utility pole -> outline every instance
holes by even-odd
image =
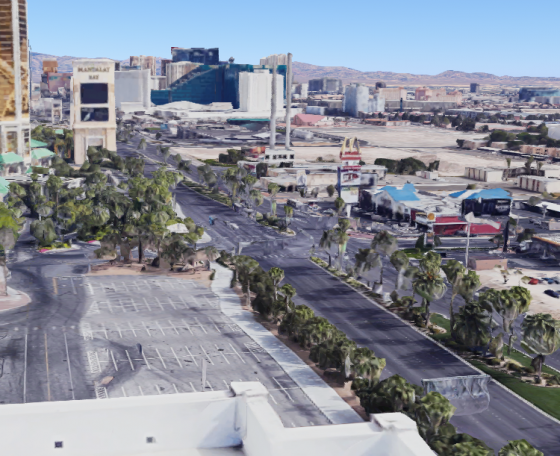
[[[272,88],[271,95],[272,93],[271,106],[270,131],[270,135],[269,146],[270,150],[275,150],[276,128],[276,111],[277,109],[276,104],[277,66],[277,58],[275,55],[272,59],[273,61],[272,84]]]
[[[286,115],[285,119],[286,127],[285,149],[289,151],[291,143],[290,144],[291,124],[291,114],[292,82],[292,54],[288,52],[287,57],[287,62],[286,85]]]

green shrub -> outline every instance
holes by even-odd
[[[488,359],[488,364],[493,366],[497,366],[501,364],[501,360],[498,358],[493,358],[489,360]]]

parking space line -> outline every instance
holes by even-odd
[[[133,333],[134,337],[137,337],[136,331],[133,327],[130,321],[129,320],[128,325],[130,329]]]
[[[106,329],[104,325],[104,324],[101,325],[102,329],[101,331],[104,333],[106,339],[108,340],[109,338],[108,339],[108,334]]]
[[[165,310],[162,304],[156,296],[155,299],[160,307],[162,311],[166,311]]]
[[[213,324],[215,328],[218,332],[219,333],[221,333],[221,331],[213,320],[209,317],[210,322]]]
[[[116,361],[112,350],[110,350],[110,354],[116,371],[118,371],[117,361],[116,363]]]
[[[194,392],[198,392],[197,391],[193,385],[192,382],[189,382],[190,385]]]
[[[217,345],[216,343],[215,345],[216,349],[223,357],[228,364],[231,364],[223,352],[223,350],[220,350],[218,346]]]
[[[197,317],[194,318],[198,325],[199,326],[200,326],[202,330],[203,330],[205,334],[208,334],[204,327],[199,321]]]
[[[182,296],[179,296],[180,301],[182,302],[185,307],[185,309],[190,309],[190,308],[183,298]]]
[[[116,328],[120,336],[121,339],[123,337],[122,332],[118,324],[116,322],[115,324]]]
[[[173,324],[171,320],[168,320],[168,321],[172,328],[175,332],[178,336],[179,334],[179,333],[175,326]]]
[[[182,320],[181,320],[187,329],[188,329],[192,336],[193,335],[194,335],[190,327],[183,318]]]
[[[246,363],[242,357],[233,346],[231,343],[229,344],[231,348],[232,348],[234,352],[245,365]]]
[[[187,351],[192,358],[196,366],[198,367],[198,364],[195,357],[192,354],[187,346],[185,344],[185,347]]]
[[[165,369],[167,369],[164,361],[158,349],[157,348],[155,349],[161,361],[164,368]]]
[[[214,364],[207,352],[206,352],[202,346],[203,345],[199,345],[199,346],[205,355],[209,362],[213,365],[214,365]]]
[[[131,368],[134,371],[135,370],[134,367],[132,360],[127,350],[125,350],[126,354],[130,364]]]
[[[169,301],[174,310],[176,310],[176,307],[171,299],[172,298],[168,298]]]
[[[70,361],[68,345],[66,333],[65,329],[63,333],[64,337],[67,361],[69,376],[70,383],[72,395],[72,399],[75,400],[75,395],[74,391],[72,375]]]
[[[126,391],[125,391],[124,387],[121,387],[121,389],[123,393],[123,397],[127,397]]]
[[[182,363],[181,364],[180,360],[174,350],[173,347],[170,347],[171,350],[177,362],[181,368],[183,368]]]
[[[287,391],[279,382],[275,377],[272,377],[273,379],[283,391],[290,400],[291,402],[295,402],[291,396]]]
[[[213,392],[214,390],[214,389],[208,380],[206,381],[208,382],[206,382],[211,389]]]
[[[149,312],[150,311],[151,313],[151,308],[146,298],[143,298],[144,301],[146,306],[147,306]]]
[[[224,380],[223,381],[225,385],[227,390],[228,389],[229,391],[229,386],[227,382]]]
[[[113,311],[113,307],[111,305],[110,300],[109,298],[106,302],[107,305],[109,309],[110,313],[114,313]]]
[[[161,327],[158,321],[156,319],[156,322],[155,322],[159,329],[159,330],[163,333],[161,334],[165,336],[165,332],[164,331]]]
[[[142,351],[142,356],[148,368],[148,370],[151,370],[151,367],[145,355],[143,349]]]
[[[172,384],[173,387],[176,393],[178,394],[179,392],[175,384]]]
[[[146,327],[146,325],[143,321],[141,322],[144,328],[147,332],[149,336],[150,338],[151,336],[150,330]]]
[[[159,385],[155,384],[157,385],[154,385],[156,390],[158,393],[159,394],[161,395],[162,393],[160,388]]]
[[[138,386],[140,392],[143,397],[144,395],[143,391],[141,387],[141,386]]]
[[[138,312],[138,308],[134,300],[132,298],[131,300],[132,306],[133,306],[136,312]]]

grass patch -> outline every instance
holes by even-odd
[[[430,322],[444,329],[448,332],[449,334],[451,329],[450,326],[450,321],[446,318],[440,314],[436,313],[433,313],[430,317]]]
[[[183,180],[182,184],[198,193],[208,197],[216,201],[226,205],[230,207],[232,206],[231,198],[221,193],[215,193],[210,190],[202,185],[188,180]]]
[[[404,253],[410,258],[417,259],[421,259],[426,251],[414,248],[409,248],[407,249],[403,249]]]
[[[201,161],[211,166],[230,167],[235,167],[239,165],[235,164],[228,164],[222,163],[217,160],[213,159],[206,159]]]
[[[496,371],[492,369],[483,362],[476,360],[467,360],[473,365],[506,387],[555,418],[560,419],[560,388],[549,388],[534,386],[526,383],[508,374]]]
[[[531,358],[523,353],[513,349],[512,350],[510,355],[507,355],[507,347],[504,346],[504,355],[506,359],[508,358],[519,363],[525,367],[529,367],[531,364],[532,358]],[[543,364],[542,372],[553,375],[559,375],[558,372]]]

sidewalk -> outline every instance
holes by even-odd
[[[239,298],[230,287],[233,272],[216,263],[212,263],[212,268],[216,270],[215,278],[212,283],[212,291],[220,297],[220,305],[222,312],[242,328],[244,332],[263,348],[274,359],[302,390],[306,395],[324,414],[333,424],[363,423],[363,419],[329,386],[306,364],[293,352],[278,339],[259,323],[255,321],[251,313],[243,310]]]

